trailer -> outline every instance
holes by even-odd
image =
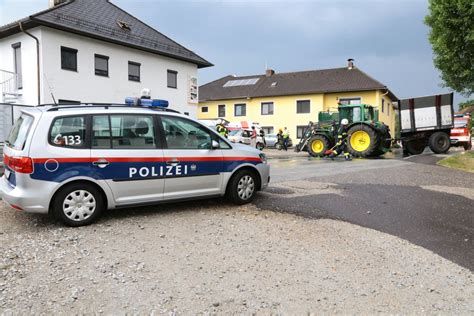
[[[414,155],[421,154],[427,146],[435,153],[446,153],[450,147],[450,132],[454,125],[453,93],[436,95],[405,99],[399,101],[399,128],[404,154],[410,154]]]

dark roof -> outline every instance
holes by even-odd
[[[199,68],[212,66],[212,64],[188,49],[182,46],[123,10],[118,7],[107,0],[69,0],[64,3],[49,9],[40,12],[18,21],[0,27],[0,38],[4,37],[20,32],[19,22],[23,23],[25,29],[31,28],[40,25],[48,26],[54,28],[102,40],[109,42],[134,48],[190,62],[196,64]],[[118,21],[123,22],[130,26],[130,30],[123,29],[119,25]]]
[[[345,68],[340,68],[284,73],[276,73],[270,76],[263,75],[247,76],[243,77],[227,76],[199,87],[199,97],[200,101],[222,100],[231,99],[259,97],[266,97],[307,94],[320,93],[343,92],[375,90],[387,90],[390,98],[394,101],[398,100],[396,96],[384,85],[357,68],[355,67],[351,69]],[[227,87],[222,87],[230,80],[238,80],[248,78],[260,78],[255,85]]]

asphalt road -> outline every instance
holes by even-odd
[[[474,270],[474,174],[437,166],[435,162],[446,156],[427,154],[405,158],[389,155],[383,159],[365,160],[359,159],[349,162],[341,160],[311,159],[303,157],[272,159],[272,185],[255,200],[256,205],[262,209],[292,213],[313,218],[325,218],[338,219],[394,235],[430,250],[470,270]]]

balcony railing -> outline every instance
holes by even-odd
[[[4,70],[0,70],[0,90],[2,98],[11,97],[17,97],[20,95],[19,90],[19,75],[13,72]]]

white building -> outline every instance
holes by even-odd
[[[0,102],[31,105],[50,103],[86,102],[123,103],[126,96],[139,96],[141,89],[150,88],[153,98],[168,100],[171,108],[196,116],[197,92],[197,68],[210,67],[212,64],[139,20],[116,6],[107,0],[50,0],[50,8],[18,21],[0,27]],[[0,106],[0,120],[9,121],[10,110]],[[4,140],[3,130],[0,126],[0,141]]]

